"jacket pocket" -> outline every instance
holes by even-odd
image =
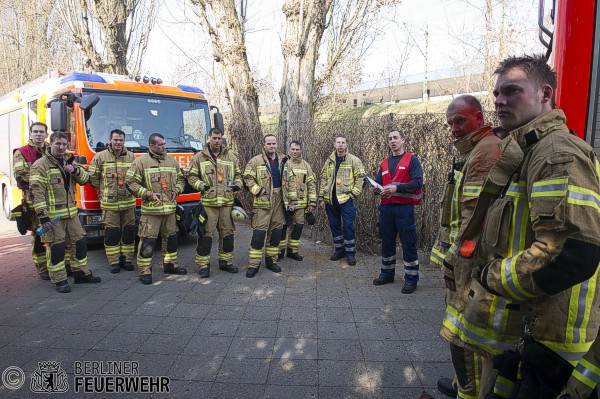
[[[505,197],[498,200],[490,206],[485,224],[482,240],[483,244],[489,247],[493,248],[493,254],[496,257],[507,257],[508,241],[512,213],[513,211],[513,201],[512,197]]]

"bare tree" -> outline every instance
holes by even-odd
[[[72,68],[72,50],[61,32],[56,29],[56,16],[53,12],[52,2],[37,0],[26,2],[15,0],[0,0],[0,93],[4,93],[16,88],[46,73],[50,67],[59,67],[66,70]]]
[[[97,71],[121,74],[138,71],[142,60],[142,56],[147,46],[150,31],[154,25],[156,8],[156,0],[57,0],[57,9],[71,33],[76,44],[80,50],[83,58],[84,67]]]
[[[284,136],[284,140],[304,137],[311,128],[315,109],[315,102],[322,88],[334,78],[340,76],[339,66],[344,64],[358,67],[366,51],[376,36],[376,32],[371,30],[380,11],[385,7],[398,4],[399,0],[285,0],[283,10],[286,20],[285,36],[282,49],[284,58],[283,77],[280,93],[281,109],[279,127]],[[327,36],[324,67],[320,68],[316,77],[316,68],[323,37],[327,28]],[[360,70],[356,68],[350,79],[354,79]]]
[[[189,0],[195,6],[195,11],[199,19],[200,25],[210,38],[214,60],[221,65],[224,78],[226,95],[231,107],[231,119],[230,123],[231,135],[238,146],[246,146],[257,147],[262,137],[262,132],[259,121],[258,104],[258,95],[249,64],[246,49],[243,22],[236,9],[234,0]]]

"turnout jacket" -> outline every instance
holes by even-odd
[[[462,315],[448,308],[441,334],[450,341],[473,350],[496,354],[512,348],[522,335],[525,317],[536,322],[530,326],[533,338],[541,342],[574,364],[585,354],[596,337],[600,323],[598,292],[598,266],[600,259],[600,166],[590,145],[569,132],[562,110],[551,110],[511,133],[501,143],[502,155],[490,172],[482,191],[496,197],[488,208],[482,234],[473,253],[466,250],[468,241],[462,240],[457,245],[459,256],[474,256],[479,266],[474,275]],[[472,219],[483,209],[481,195]]]
[[[129,190],[138,197],[142,198],[142,204],[141,213],[144,215],[167,215],[175,212],[177,204],[176,200],[172,194],[179,195],[184,191],[185,181],[178,162],[171,156],[167,154],[158,155],[150,152],[135,159],[132,163],[126,175],[126,183]],[[160,201],[154,201],[151,199],[154,192],[160,196]]]
[[[30,139],[27,145],[13,150],[13,172],[18,183],[23,192],[23,197],[30,206],[32,203],[32,198],[29,184],[31,167],[33,163],[45,155],[46,148],[45,144],[41,147],[36,146]]]
[[[249,191],[253,194],[254,198],[253,203],[253,208],[271,209],[274,203],[273,188],[271,173],[272,173],[269,158],[265,152],[252,158],[248,163],[245,168],[243,176],[244,182]],[[285,155],[281,153],[277,153],[278,164],[283,186],[283,179],[284,169],[288,160]]]
[[[66,153],[63,157],[63,165],[60,164],[59,160],[50,154],[50,150],[48,149],[46,155],[35,162],[31,168],[30,185],[33,196],[33,206],[42,224],[55,217],[68,218],[76,217],[78,213],[75,196],[76,188],[77,183],[84,185],[89,181],[89,175],[86,169],[80,165],[73,163],[74,156]],[[76,170],[73,174],[67,173],[64,169],[64,165],[72,163]]]
[[[287,162],[283,178],[283,183],[284,193],[283,197],[286,208],[292,205],[304,209],[310,206],[317,207],[316,179],[312,169],[308,162],[301,158],[295,159],[290,157]]]
[[[333,203],[332,197],[334,186],[336,190],[336,197],[339,204],[345,203],[351,198],[358,198],[362,191],[363,180],[365,175],[364,167],[362,161],[357,157],[347,152],[336,174],[336,151],[334,151],[325,162],[321,172],[320,183],[319,200],[329,204]]]
[[[97,153],[92,160],[88,171],[90,175],[90,180],[92,184],[98,191],[101,207],[106,210],[122,210],[134,207],[136,203],[136,199],[127,188],[125,182],[127,173],[136,155],[124,148],[120,155],[116,155],[110,144],[107,149]]]
[[[217,162],[213,157],[208,147],[206,147],[192,158],[187,176],[188,183],[196,190],[203,192],[202,199],[203,206],[233,206],[234,200],[234,193],[229,184],[234,183],[241,189],[243,184],[242,181],[242,175],[237,156],[229,149],[225,146],[221,146],[221,153],[217,155]]]

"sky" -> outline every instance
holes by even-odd
[[[394,78],[398,83],[422,81],[425,75],[425,61],[427,57],[427,74],[429,79],[461,75],[466,70],[473,71],[482,70],[482,65],[472,61],[474,53],[481,51],[475,40],[483,34],[485,21],[481,9],[484,0],[404,0],[400,5],[383,13],[378,20],[376,38],[370,46],[362,63],[362,82],[357,88],[380,85],[379,81],[390,80],[391,75],[397,73],[402,55],[408,50],[408,57],[402,65],[401,75]],[[152,32],[142,71],[150,76],[160,77],[167,83],[183,83],[199,85],[209,92],[214,85],[211,76],[215,74],[215,64],[212,59],[210,44],[207,37],[196,24],[193,8],[187,0],[162,0],[155,28]],[[281,47],[284,31],[284,17],[281,11],[282,0],[248,0],[246,45],[250,64],[255,80],[272,92],[270,97],[261,99],[263,104],[275,101],[281,78],[282,60]],[[495,7],[494,29],[498,30],[501,23],[501,3],[504,2],[504,29],[512,33],[518,44],[514,48],[516,53],[531,52],[540,52],[544,50],[537,37],[537,0],[492,0]]]

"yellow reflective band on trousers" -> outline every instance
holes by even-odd
[[[280,241],[279,246],[279,250],[281,251],[286,249],[288,244],[287,239],[283,238]]]
[[[460,195],[460,190],[461,182],[463,177],[463,173],[458,170],[454,170],[454,174],[455,184],[452,197],[451,206],[450,220],[449,225],[449,232],[448,243],[454,243],[457,237],[460,227],[461,214],[460,213],[460,203],[459,199]]]
[[[272,258],[276,258],[277,257],[279,252],[279,248],[277,247],[270,246],[266,246],[265,250],[266,256],[268,256]]]
[[[232,262],[233,258],[233,253],[231,252],[219,252],[218,255],[218,260],[222,261],[226,261],[229,265]]]
[[[475,326],[464,320],[464,315],[452,307],[447,305],[446,310],[446,314],[443,320],[443,326],[466,343],[480,348],[493,355],[501,354],[503,351],[513,349],[518,342],[518,338],[514,337],[502,336],[488,329]]]
[[[591,389],[594,389],[600,382],[600,368],[599,368],[587,360],[582,358],[576,366],[572,374],[573,377]]]
[[[71,268],[73,270],[82,268],[86,266],[87,264],[87,257],[86,257],[82,259],[78,259],[74,258],[70,260]]]
[[[509,399],[515,386],[515,382],[501,376],[497,376],[494,386],[494,394],[502,398]]]
[[[197,265],[199,270],[205,268],[207,268],[209,265],[210,255],[196,255],[195,258],[195,262]]]

